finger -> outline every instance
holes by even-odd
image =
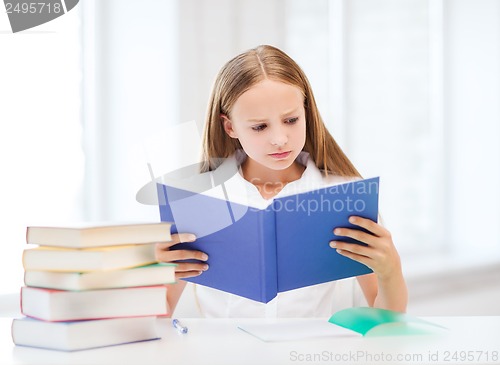
[[[336,236],[349,237],[359,241],[370,245],[375,243],[378,236],[375,236],[371,234],[357,229],[343,228],[337,228],[333,231]]]
[[[157,257],[159,253],[163,251],[168,251],[172,245],[171,242],[166,242],[164,243],[156,243],[155,247],[155,251],[157,255]]]
[[[373,234],[380,237],[386,235],[388,232],[383,226],[373,221],[373,220],[357,216],[352,216],[348,218],[350,223],[358,226],[363,228],[367,230]]]
[[[196,236],[194,234],[188,233],[177,233],[171,235],[171,242],[169,243],[177,244],[183,242],[192,242],[196,240]]]
[[[189,271],[187,272],[180,272],[175,274],[176,280],[178,279],[182,279],[186,278],[195,277],[200,275],[204,272],[202,271]]]
[[[200,271],[205,271],[209,269],[209,265],[202,263],[193,263],[189,262],[183,263],[179,262],[178,261],[177,266],[175,271],[178,272]]]
[[[158,250],[167,250],[171,247],[177,244],[184,242],[192,242],[196,240],[196,236],[192,234],[186,233],[182,233],[180,234],[172,234],[171,239],[171,241],[165,242],[160,242],[156,244]]]
[[[190,233],[177,233],[172,235],[172,240],[176,242],[192,242],[196,240],[196,236],[194,234]]]
[[[165,262],[172,262],[180,260],[186,260],[191,259],[203,261],[208,261],[208,255],[204,252],[192,250],[156,250],[155,254],[158,261]]]
[[[172,240],[168,242],[162,242],[156,243],[156,247],[155,248],[157,252],[160,251],[167,251],[173,246],[180,243],[185,242],[192,242],[196,240],[196,236],[192,234],[187,233],[184,233],[180,234],[173,234],[172,236]]]
[[[372,266],[371,265],[374,261],[369,257],[362,255],[357,254],[346,250],[341,249],[337,249],[337,253],[338,253],[343,256],[349,258],[353,260],[361,263],[373,270]]]
[[[369,257],[371,258],[373,249],[369,247],[360,245],[358,244],[341,242],[339,241],[331,241],[330,243],[330,247],[335,248],[338,250],[340,250],[348,252],[362,256]]]

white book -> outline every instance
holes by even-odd
[[[25,272],[24,281],[26,286],[54,289],[76,291],[102,289],[149,286],[167,284],[175,282],[175,264],[165,264],[161,263],[128,269],[105,271],[79,272],[27,271]]]
[[[79,248],[109,246],[131,244],[140,244],[147,243],[166,242],[171,240],[170,229],[172,224],[167,222],[155,223],[99,223],[80,223],[69,226],[28,226],[26,232],[26,239],[27,243],[48,246],[75,248]]]
[[[130,245],[80,249],[55,248],[51,247],[40,247],[24,250],[23,255],[23,265],[25,270],[43,270],[50,271],[81,272],[101,270],[114,270],[142,266],[157,262],[155,256],[155,244],[145,244],[143,245]]]
[[[145,317],[121,318],[67,322],[47,322],[25,317],[12,320],[12,341],[17,345],[35,347],[55,350],[70,351],[82,350],[101,347],[156,339],[160,338],[156,322],[156,317],[149,316]]]
[[[167,315],[167,307],[166,296],[167,286],[151,286],[147,287],[127,288],[82,291],[66,291],[28,287],[21,288],[21,311],[23,315],[47,321],[68,321],[125,317]]]

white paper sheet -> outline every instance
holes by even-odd
[[[350,330],[328,322],[326,319],[295,319],[284,322],[260,322],[238,325],[238,328],[266,342],[287,341],[321,337],[362,337],[360,334]]]

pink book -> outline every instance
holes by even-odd
[[[167,304],[166,300],[167,286],[161,285],[159,286],[152,286],[98,290],[78,291],[67,291],[29,287],[21,287],[21,312],[27,316],[46,321],[68,321],[125,317],[154,316],[167,315]]]

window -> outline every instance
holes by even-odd
[[[6,14],[0,16],[0,40],[2,52],[0,59],[0,121],[2,129],[0,136],[0,164],[3,170],[0,191],[0,205],[2,252],[0,259],[0,294],[19,292],[23,277],[22,252],[26,248],[25,227],[30,224],[41,224],[46,221],[59,222],[83,219],[83,194],[84,156],[82,147],[81,102],[80,95],[81,77],[81,63],[79,6],[65,15],[38,27],[12,35]]]
[[[440,1],[340,0],[308,2],[294,0],[286,2],[286,49],[301,65],[310,79],[321,112],[331,132],[364,176],[381,175],[381,211],[384,223],[391,231],[397,245],[405,260],[442,254],[452,263],[463,263],[475,257],[481,262],[497,256],[500,249],[500,207],[500,168],[500,110],[496,101],[500,96],[500,28],[499,23],[500,3],[492,1]]]
[[[422,242],[427,245],[435,244],[436,238],[430,239],[429,232],[436,232],[439,210],[434,210],[436,201],[433,197],[439,186],[436,182],[435,149],[435,137],[430,121],[429,93],[430,89],[429,11],[427,1],[392,2],[388,1],[319,1],[311,3],[296,0],[287,2],[287,47],[304,69],[312,84],[321,113],[331,132],[363,175],[367,177],[381,175],[381,211],[384,222],[398,240],[398,247],[411,251],[418,243],[418,251],[423,248]]]

